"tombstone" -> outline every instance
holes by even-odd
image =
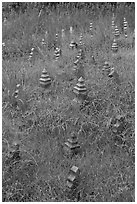
[[[31,48],[31,51],[29,55],[29,59],[28,59],[30,63],[32,63],[32,59],[34,52],[34,48]]]
[[[19,94],[22,88],[20,84],[17,84],[15,90],[12,94],[12,105],[14,108],[18,108],[18,104],[19,100],[18,101],[19,97]]]
[[[114,11],[112,15],[112,20],[115,20],[115,16]]]
[[[78,48],[78,44],[73,40],[71,40],[70,46],[69,44],[70,49],[74,50],[74,49]]]
[[[92,39],[93,36],[93,26],[91,21],[90,26],[90,33]]]
[[[93,26],[92,25],[92,21],[90,24],[90,31],[92,31]]]
[[[45,68],[42,72],[42,74],[39,80],[40,84],[41,87],[44,88],[48,88],[51,84],[51,79],[48,74]]]
[[[119,76],[115,69],[112,67],[109,74],[108,73],[108,77],[112,78],[117,85],[120,85],[121,83]]]
[[[83,49],[81,47],[78,51],[77,59],[80,58],[78,59],[85,60],[85,54]]]
[[[41,42],[42,46],[45,46],[46,44],[44,37]]]
[[[80,145],[78,143],[78,138],[77,137],[73,132],[70,137],[71,138],[68,138],[67,142],[65,142],[64,148],[64,152],[65,152],[67,156],[71,156],[71,157],[79,153],[80,151]]]
[[[56,45],[57,47],[58,40],[58,36],[57,32],[55,36]]]
[[[68,192],[70,192],[74,190],[74,189],[78,187],[80,180],[80,171],[78,167],[76,166],[72,166],[72,167],[69,172],[68,175],[66,183],[66,185]]]
[[[124,34],[125,38],[127,38],[127,30],[128,24],[125,17],[124,18],[123,24]]]
[[[79,51],[76,57],[77,60],[80,60],[81,58],[81,52]]]
[[[81,59],[79,56],[79,59],[78,57],[74,63],[74,67],[73,68],[74,74],[78,80],[81,76],[82,77],[85,78],[85,74],[83,62],[82,64]]]
[[[69,40],[71,41],[72,40],[73,41],[75,37],[74,35],[74,31],[72,26],[70,26],[69,33]]]
[[[48,40],[48,31],[46,31],[44,36],[46,41]]]
[[[61,31],[61,35],[63,42],[65,38],[65,30],[63,28]]]
[[[91,57],[92,63],[96,65],[96,61],[94,56],[92,55]]]
[[[70,35],[74,34],[73,33],[73,29],[71,25],[69,32],[70,30]]]
[[[80,61],[81,60],[77,59],[74,61],[74,66],[77,66]]]
[[[15,99],[17,99],[19,95],[19,91],[21,90],[21,85],[19,84],[17,84],[14,92],[12,95]]]
[[[102,71],[103,71],[103,75],[105,73],[108,75],[110,72],[111,67],[110,66],[109,62],[105,61],[105,63],[104,63]]]
[[[119,27],[115,26],[115,31],[114,35],[117,40],[120,36],[120,33],[118,28]]]
[[[115,30],[115,14],[113,12],[112,17],[112,24],[111,22],[112,33],[114,36]]]
[[[114,39],[112,45],[112,51],[113,53],[117,53],[118,51],[118,45],[116,41],[116,39]]]
[[[112,30],[112,34],[115,34],[115,23],[113,19],[112,21],[112,25],[111,23]]]
[[[81,59],[79,59],[79,62],[75,71],[75,75],[78,80],[81,76],[84,80],[85,78],[85,74],[84,65],[81,61]]]
[[[65,42],[66,38],[65,31],[63,28],[61,31],[61,48],[65,46]]]
[[[61,49],[60,48],[56,48],[55,50],[54,57],[55,55],[55,60],[58,60],[61,55]]]
[[[78,82],[75,86],[73,91],[76,95],[78,99],[83,100],[85,100],[87,96],[87,91],[83,77],[80,77],[78,80]]]
[[[76,57],[77,58],[75,59],[80,61],[81,59],[81,55],[78,54]]]
[[[78,68],[78,65],[80,61],[81,60],[77,59],[74,61],[74,65],[73,68],[74,72],[76,72]]]
[[[81,32],[79,40],[79,46],[82,47],[83,45],[83,34]]]

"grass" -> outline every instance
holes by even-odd
[[[128,35],[128,39],[124,38],[121,25],[121,36],[119,40],[119,53],[112,57],[111,46],[113,38],[111,32],[111,12],[104,16],[97,14],[92,19],[89,13],[78,9],[70,15],[63,12],[57,13],[52,11],[49,16],[43,11],[39,19],[37,9],[31,9],[23,14],[15,14],[11,12],[8,18],[7,23],[3,23],[3,31],[2,39],[5,44],[3,48],[2,77],[3,86],[2,107],[3,134],[2,141],[3,153],[3,202],[9,202],[14,201],[18,202],[29,201],[64,202],[68,201],[99,202],[135,202],[135,157],[134,153],[135,149],[135,106],[134,93],[135,81],[134,77],[135,73],[135,50],[131,47],[133,31],[133,25],[129,28]],[[77,50],[73,51],[69,50],[69,25],[75,28],[74,38],[78,41],[81,30],[84,34],[85,52],[86,57],[83,63],[84,67],[85,82],[90,100],[89,105],[79,104],[74,101],[75,96],[72,90],[78,80],[73,71],[73,63],[77,54]],[[78,188],[71,199],[66,196],[66,180],[69,170],[73,164],[78,166],[81,172],[80,176],[81,180]],[[62,146],[73,131],[78,135],[78,140],[82,150],[82,154],[71,158],[66,157],[63,152]],[[57,62],[53,59],[54,50],[52,46],[55,41],[55,32],[59,31],[61,33],[61,28],[65,28],[65,39],[63,43],[60,37],[63,54]],[[102,74],[103,62],[108,60],[116,69],[120,77],[121,85],[117,87],[113,80]],[[110,120],[119,114],[125,116],[125,125],[123,130],[118,134],[114,132],[110,125]],[[52,79],[52,84],[50,88],[43,93],[43,89],[39,85],[39,79],[44,68],[46,68]],[[20,161],[13,161],[8,157],[13,141],[18,141],[20,145],[21,158]],[[22,88],[19,95],[19,109],[14,105],[16,101],[11,97],[14,91],[17,83],[20,83]],[[47,29],[49,33],[47,41],[48,46],[42,47],[41,40],[44,36]],[[93,39],[90,40],[89,25],[91,18],[93,21]],[[32,47],[34,47],[34,52],[31,63],[28,60]],[[117,11],[117,23],[120,27],[122,18]],[[96,65],[90,60],[93,54],[96,61]],[[42,50],[42,54],[38,49]]]

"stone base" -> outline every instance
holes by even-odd
[[[66,145],[64,145],[63,150],[64,150],[64,154],[69,157],[71,157],[75,155],[79,154],[81,149],[80,146],[76,146],[78,147],[72,149],[70,148]]]

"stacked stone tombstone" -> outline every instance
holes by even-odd
[[[61,55],[61,48],[59,47],[58,38],[58,34],[56,32],[56,37],[54,38],[56,38],[55,42],[56,40],[55,47],[55,53],[54,54],[56,62],[57,61]]]
[[[80,170],[77,166],[73,165],[69,171],[68,174],[66,181],[66,196],[71,200],[75,200],[77,196],[78,191],[78,187],[80,183]]]
[[[126,19],[124,16],[123,25],[124,34],[125,38],[127,38],[127,34],[128,24]]]
[[[19,89],[20,91],[21,84],[16,84],[15,93],[14,91],[13,95],[17,100],[19,93]]]
[[[62,41],[66,40],[65,39],[65,30],[63,29],[62,28],[61,33]]]
[[[112,23],[111,25],[112,31],[113,36],[115,32],[115,23],[114,18],[112,18]]]
[[[83,46],[83,34],[82,33],[80,34],[79,43],[80,47]]]
[[[73,40],[72,39],[69,46],[70,48],[71,49],[73,50],[78,47],[78,44]]]
[[[45,46],[46,44],[45,39],[43,37],[41,42],[42,46]]]
[[[42,74],[39,80],[40,84],[41,87],[45,89],[49,87],[51,84],[51,79],[48,73],[47,74],[47,70],[44,68],[42,72]]]
[[[93,38],[93,25],[91,21],[90,23],[90,27],[89,27],[91,39]]]
[[[102,72],[103,70],[103,74],[108,76],[109,75],[111,71],[111,67],[109,62],[107,61],[105,61],[103,67]]]
[[[74,73],[78,80],[80,77],[86,78],[85,77],[84,65],[85,57],[84,44],[83,39],[83,35],[81,32],[79,39],[79,43],[77,47],[78,53],[76,57],[76,60],[74,62],[74,69],[73,67]]]
[[[21,95],[22,87],[22,86],[19,82],[17,85],[16,83],[15,89],[12,94],[12,103],[13,107],[15,107],[18,111],[19,109],[20,102],[21,104],[22,102],[19,97],[20,93]]]
[[[34,46],[33,48],[32,46],[31,51],[29,55],[28,61],[31,63],[33,62],[32,57],[33,59],[34,50]]]
[[[81,100],[85,100],[87,96],[87,88],[86,88],[84,79],[81,77],[78,79],[78,83],[74,86],[74,90],[73,91],[78,99]]]
[[[113,79],[113,83],[114,82],[118,85],[122,84],[121,83],[121,81],[119,75],[113,66],[111,66],[109,62],[105,61],[103,67],[102,72],[103,70],[103,75],[105,75],[110,78]]]
[[[76,42],[74,38],[74,31],[72,25],[69,30],[70,37],[70,41],[69,48],[73,50],[78,48],[78,44]]]
[[[115,32],[114,33],[115,39],[119,39],[120,35],[120,32],[116,24],[115,28]]]
[[[79,144],[78,143],[78,139],[77,135],[73,132],[72,133],[65,143],[64,146],[64,152],[66,155],[67,156],[71,157],[79,153],[80,153],[80,148],[81,148]]]
[[[112,46],[111,50],[112,48],[112,53],[115,54],[118,52],[118,44],[116,39],[114,37],[113,41]]]
[[[112,26],[112,32],[113,40],[111,48],[113,56],[114,55],[118,52],[118,45],[117,41],[120,36],[120,33],[118,28],[115,22],[115,17],[114,12],[112,18],[112,23],[111,28]]]

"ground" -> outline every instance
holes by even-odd
[[[122,16],[120,16],[120,7],[116,14],[116,23],[119,27],[121,33],[118,42],[119,48],[118,53],[114,55],[111,50],[113,38],[111,27],[112,12],[108,10],[108,14],[104,16],[101,12],[92,18],[87,11],[77,9],[71,13],[67,14],[63,11],[59,12],[52,11],[49,16],[43,9],[41,15],[36,8],[32,8],[24,13],[18,14],[13,12],[7,17],[7,21],[3,23],[2,40],[3,44],[2,79],[3,86],[2,99],[2,120],[3,124],[2,128],[3,168],[3,201],[32,201],[61,202],[71,201],[96,202],[135,202],[135,196],[135,113],[135,53],[134,46],[132,46],[134,31],[129,12],[126,17],[129,23],[128,34],[128,39],[125,38],[122,29]],[[88,92],[89,104],[78,103],[72,89],[76,84],[79,76],[73,70],[74,63],[78,50],[70,50],[69,46],[70,40],[69,27],[74,26],[74,38],[78,43],[80,33],[83,32],[83,38],[85,58],[82,62],[84,72],[82,72]],[[78,166],[80,170],[80,183],[71,199],[66,194],[66,180],[69,170],[74,165]],[[64,144],[72,132],[76,133],[83,153],[70,158],[65,156],[63,149]],[[118,73],[120,80],[120,85],[116,84],[114,80],[103,74],[102,69],[105,61],[109,61]],[[45,67],[52,80],[51,86],[45,90],[39,86],[39,79]],[[20,157],[18,161],[9,159],[9,153],[15,140],[20,146]],[[56,62],[54,58],[54,50],[55,32],[59,32],[59,44],[62,50],[62,55]],[[113,128],[113,124],[111,123],[118,115],[123,116],[125,121],[117,133]],[[16,101],[12,95],[18,82],[22,85],[19,94],[18,109],[16,105]],[[90,37],[89,24],[92,20],[93,26],[93,37]],[[61,40],[61,29],[65,29],[65,38]],[[34,47],[34,51],[31,61],[29,57],[32,47]],[[43,46],[41,43],[43,37],[47,45]],[[93,54],[95,62],[90,58]],[[46,29],[49,34],[45,37]]]

